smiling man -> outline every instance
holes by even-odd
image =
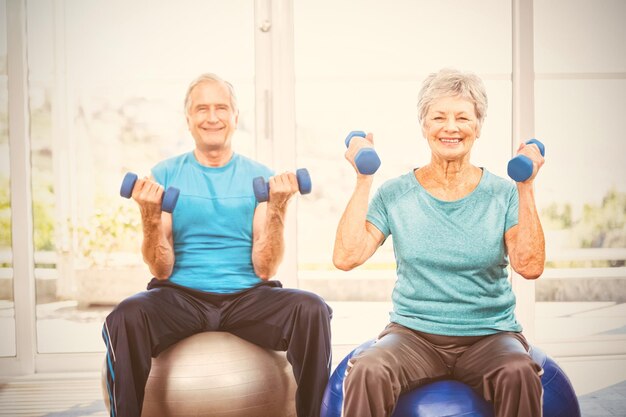
[[[154,277],[148,285],[148,289],[121,302],[106,319],[103,330],[110,366],[107,375],[112,417],[140,417],[146,382],[150,371],[151,359],[181,339],[203,331],[227,331],[262,347],[286,351],[297,383],[296,404],[298,417],[319,417],[322,397],[330,372],[330,324],[331,310],[319,296],[305,291],[283,288],[279,281],[273,280],[284,254],[284,221],[289,200],[299,189],[293,172],[272,176],[270,169],[233,151],[232,138],[238,124],[239,113],[232,85],[213,74],[204,74],[190,84],[185,100],[185,112],[189,130],[195,142],[194,150],[158,163],[152,170],[152,177],[137,180],[132,196],[139,204],[143,228],[142,255]],[[171,186],[180,189],[180,198],[172,214],[160,210],[164,189]],[[257,203],[251,182],[257,176],[269,177],[269,202]]]

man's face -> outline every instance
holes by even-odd
[[[221,150],[230,147],[231,138],[238,125],[238,113],[232,106],[230,93],[227,87],[218,81],[205,81],[195,86],[190,94],[187,118],[188,127],[195,140],[197,149],[207,151]]]

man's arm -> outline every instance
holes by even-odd
[[[143,234],[142,253],[144,261],[148,266],[151,273],[159,280],[165,280],[169,278],[172,272],[174,263],[173,239],[172,234],[172,218],[171,214],[161,211],[161,203],[163,195],[163,187],[151,179],[145,178],[143,179],[138,179],[134,187],[132,197],[139,203],[142,222]]]
[[[263,280],[268,280],[275,275],[283,258],[285,245],[284,236],[284,226],[287,207],[291,198],[298,190],[298,183],[294,173],[285,173],[278,176],[271,177],[269,181],[270,190],[268,203],[260,203],[256,208],[253,221],[253,236],[252,261],[256,275]]]

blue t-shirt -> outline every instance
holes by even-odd
[[[391,321],[415,330],[433,334],[456,336],[472,336],[492,334],[501,331],[520,332],[521,328],[514,315],[515,299],[508,277],[508,260],[504,239],[504,232],[518,223],[519,198],[516,187],[510,182],[484,170],[478,186],[468,195],[456,201],[442,201],[429,194],[417,180],[413,172],[388,181],[381,186],[370,203],[367,219],[387,237],[392,234],[397,265],[397,279],[392,295],[393,307]]]
[[[152,169],[152,174],[156,181],[166,188],[172,186],[180,189],[180,196],[172,216],[175,262],[170,281],[177,284],[199,290],[218,293],[232,293],[252,287],[262,281],[254,272],[251,255],[252,249],[253,215],[257,205],[253,191],[252,182],[255,177],[262,176],[267,179],[273,172],[263,165],[237,154],[223,167],[209,167],[201,165],[196,159],[192,151],[161,162]]]

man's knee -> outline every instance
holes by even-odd
[[[332,310],[321,297],[313,293],[305,291],[301,291],[297,298],[297,308],[299,312],[303,317],[320,319],[324,321],[329,321],[332,316]]]
[[[108,329],[114,328],[122,324],[125,326],[132,326],[135,324],[142,322],[145,312],[145,297],[143,293],[138,293],[121,301],[109,314],[106,319],[106,325],[110,328]]]

